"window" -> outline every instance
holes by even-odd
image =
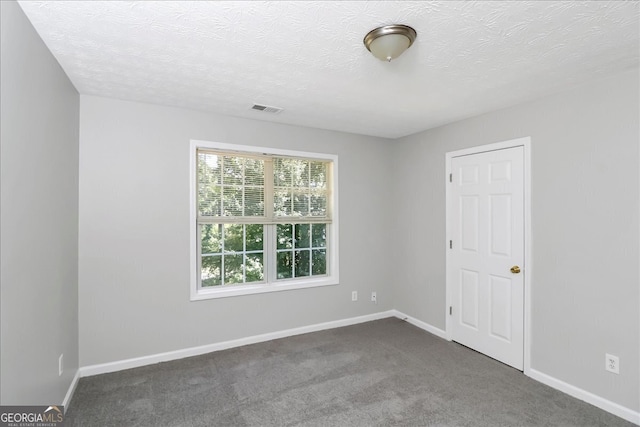
[[[195,300],[336,284],[338,280],[336,181],[337,173],[337,157],[332,155],[270,149],[268,155],[263,148],[197,141],[191,142],[191,252],[192,272],[191,299]]]

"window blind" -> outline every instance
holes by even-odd
[[[325,161],[274,156],[254,156],[237,153],[224,153],[208,150],[198,149],[197,154],[197,171],[198,221],[202,223],[257,223],[316,222],[331,223],[330,191],[331,162]]]

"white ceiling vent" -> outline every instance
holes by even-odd
[[[251,108],[253,110],[260,111],[262,112],[275,114],[279,113],[284,110],[283,109],[283,108],[258,104],[254,104]]]

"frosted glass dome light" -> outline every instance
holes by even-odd
[[[389,25],[374,29],[365,36],[363,41],[368,50],[377,58],[389,62],[399,56],[412,45],[417,35],[416,31],[411,27],[404,25]]]

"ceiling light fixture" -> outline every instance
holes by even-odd
[[[399,56],[412,45],[417,35],[416,31],[411,27],[404,25],[387,25],[375,29],[369,32],[364,38],[363,42],[366,47],[376,58],[389,62]]]

